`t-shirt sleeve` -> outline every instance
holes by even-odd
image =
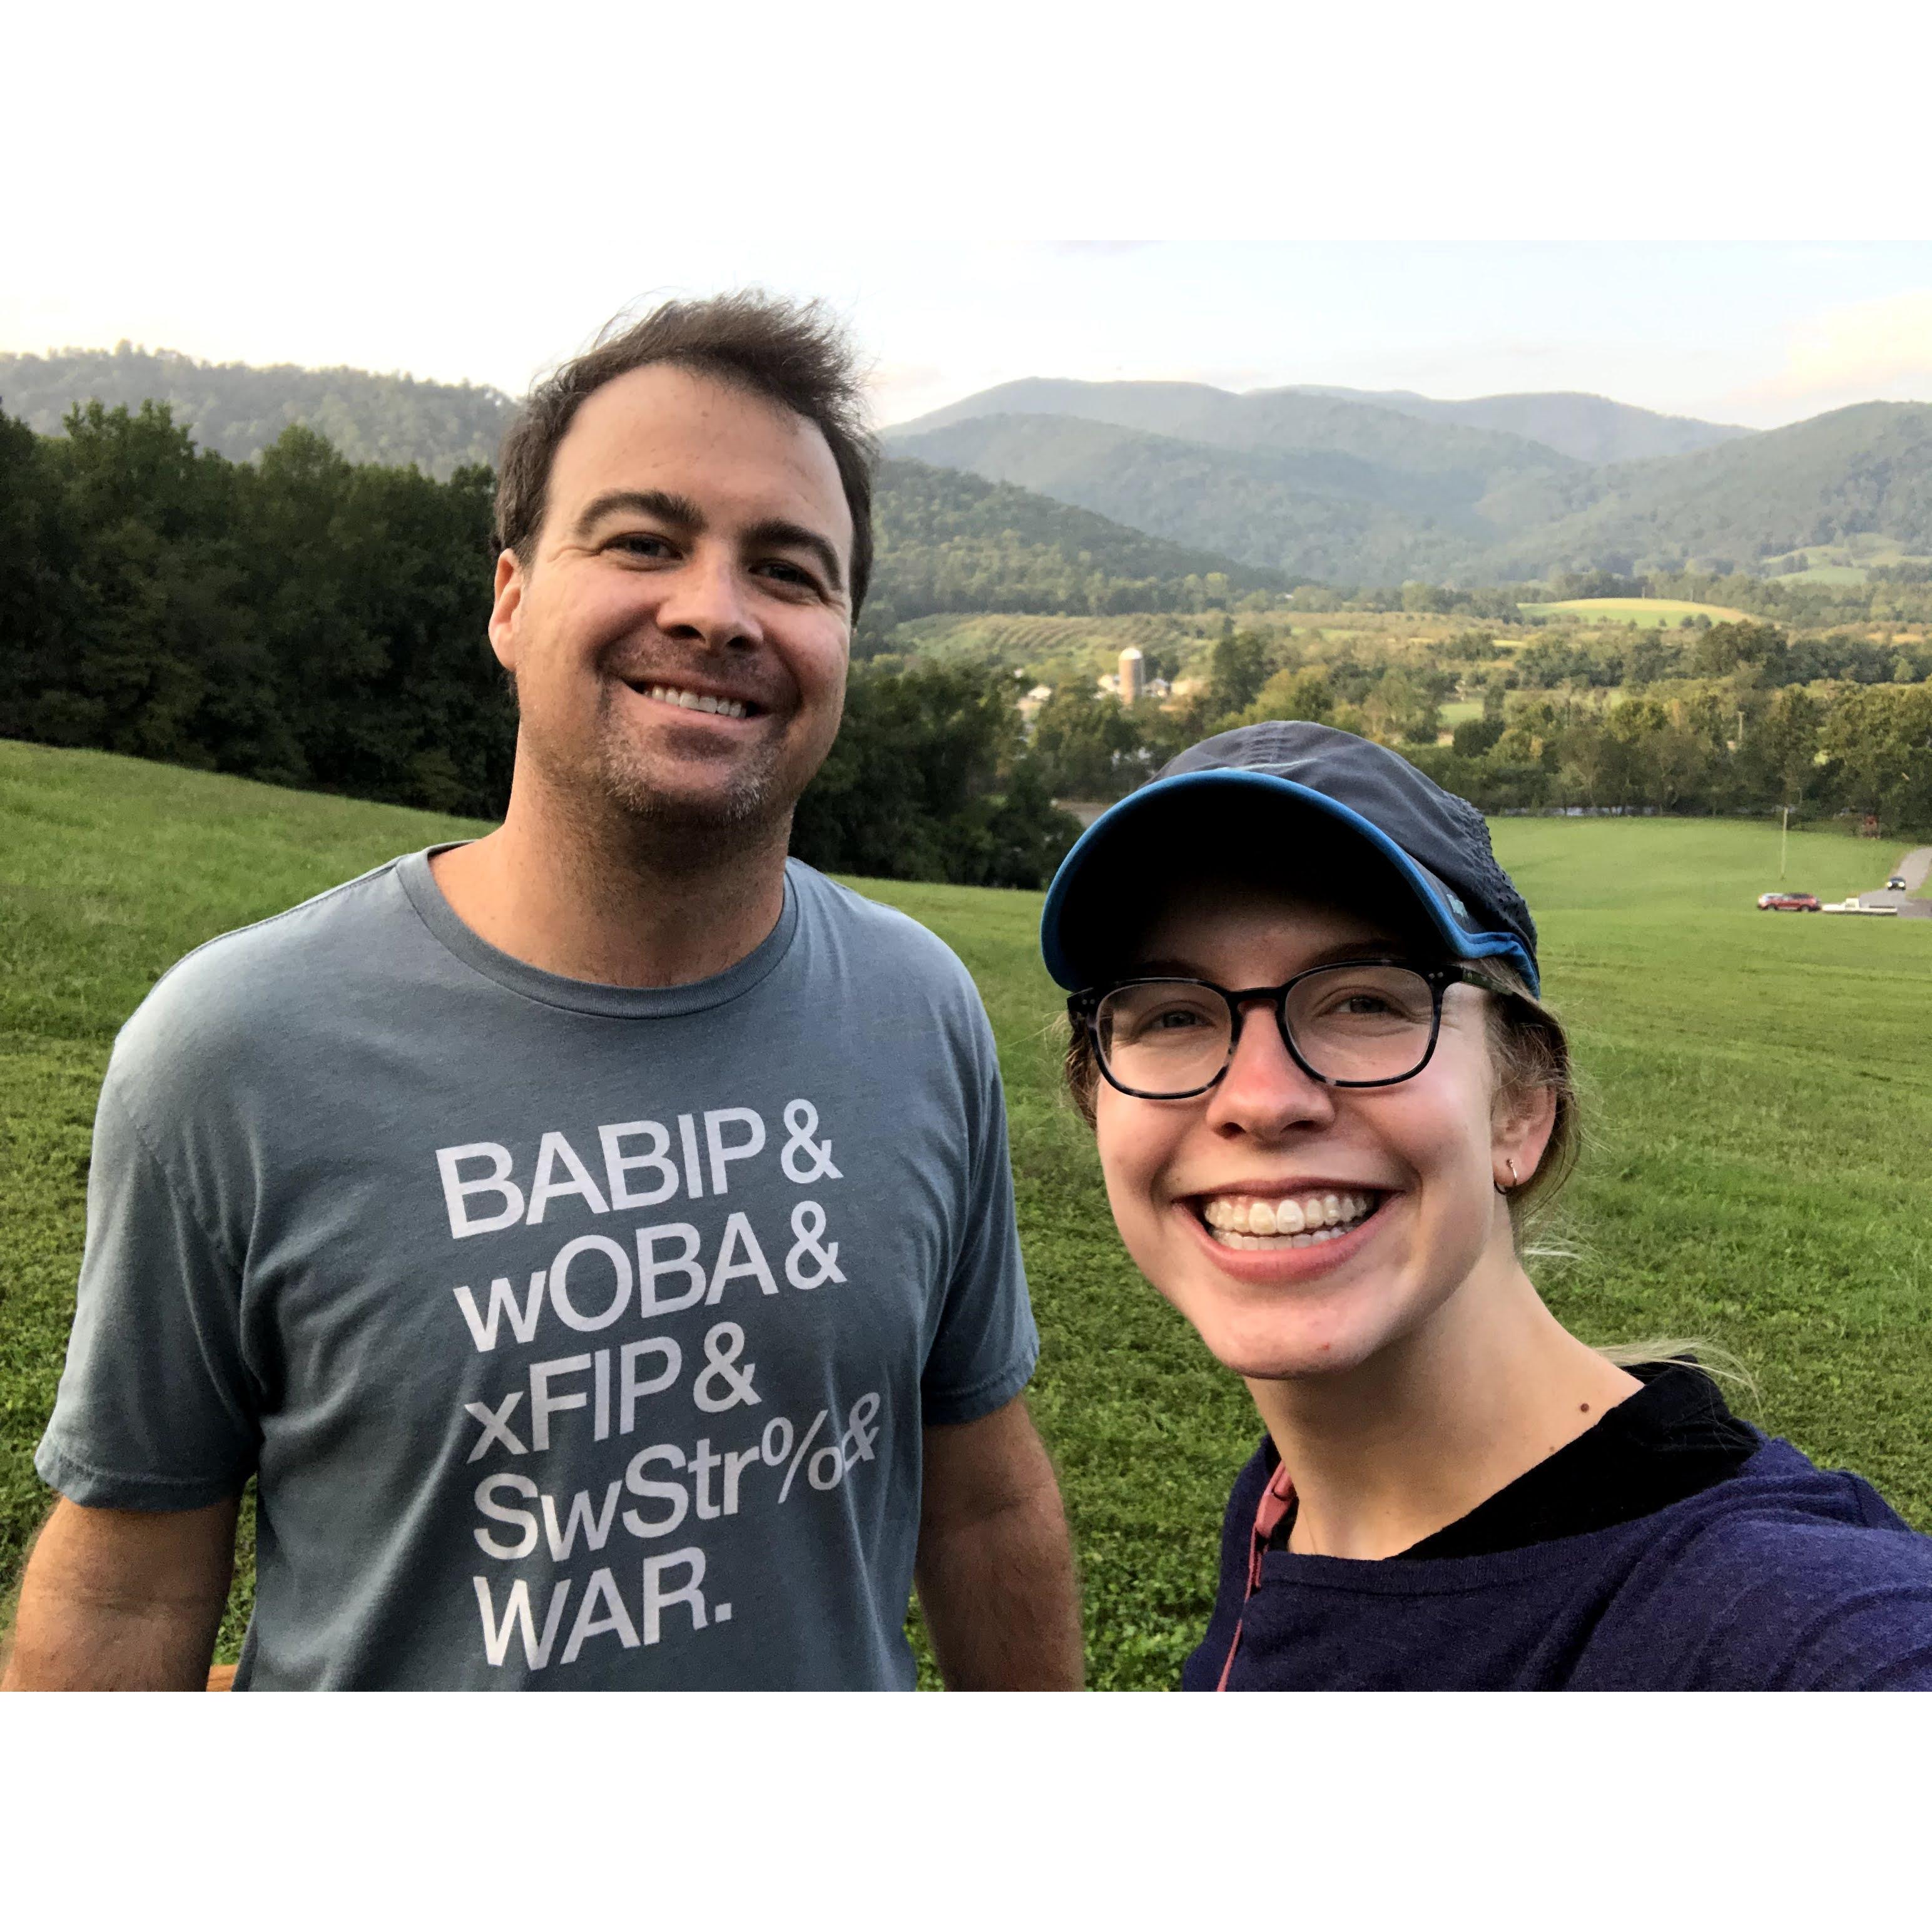
[[[962,1239],[921,1382],[922,1420],[928,1424],[956,1424],[978,1420],[1004,1406],[1026,1387],[1036,1362],[1039,1347],[1018,1237],[1004,1097],[991,1030],[976,995],[971,995],[970,1054],[976,1088],[969,1179]]]
[[[54,1411],[34,1459],[42,1480],[72,1501],[88,1506],[158,1510],[196,1509],[238,1493],[255,1468],[259,1442],[253,1386],[240,1347],[240,1283],[238,1268],[180,1195],[131,1114],[111,1069],[98,1109],[88,1190],[87,1232],[73,1330]]]

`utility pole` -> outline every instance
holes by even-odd
[[[1791,808],[1788,804],[1783,807],[1783,824],[1781,831],[1780,871],[1778,874],[1780,883],[1784,881],[1786,876],[1786,860],[1788,846],[1789,818]]]

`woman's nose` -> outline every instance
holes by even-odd
[[[1234,1051],[1223,1077],[1209,1095],[1208,1124],[1218,1131],[1273,1138],[1299,1125],[1324,1125],[1335,1117],[1333,1090],[1304,1072],[1288,1052],[1274,1012],[1265,1003],[1256,1001],[1243,1008]]]

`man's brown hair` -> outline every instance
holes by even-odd
[[[864,423],[862,397],[850,345],[842,328],[819,302],[796,304],[752,290],[688,302],[670,301],[559,368],[534,388],[506,434],[500,451],[495,506],[495,539],[525,563],[545,513],[548,483],[556,451],[581,403],[601,386],[641,366],[669,362],[765,397],[814,424],[826,439],[837,467],[854,525],[849,592],[855,618],[868,589],[872,562],[872,471],[877,448]]]

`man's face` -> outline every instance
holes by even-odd
[[[763,398],[669,364],[638,369],[602,386],[582,404],[554,456],[544,520],[525,564],[506,551],[499,562],[490,632],[493,648],[516,680],[520,717],[519,754],[564,801],[601,816],[607,809],[699,839],[778,824],[827,754],[841,720],[849,643],[852,521],[832,452],[814,424]]]

